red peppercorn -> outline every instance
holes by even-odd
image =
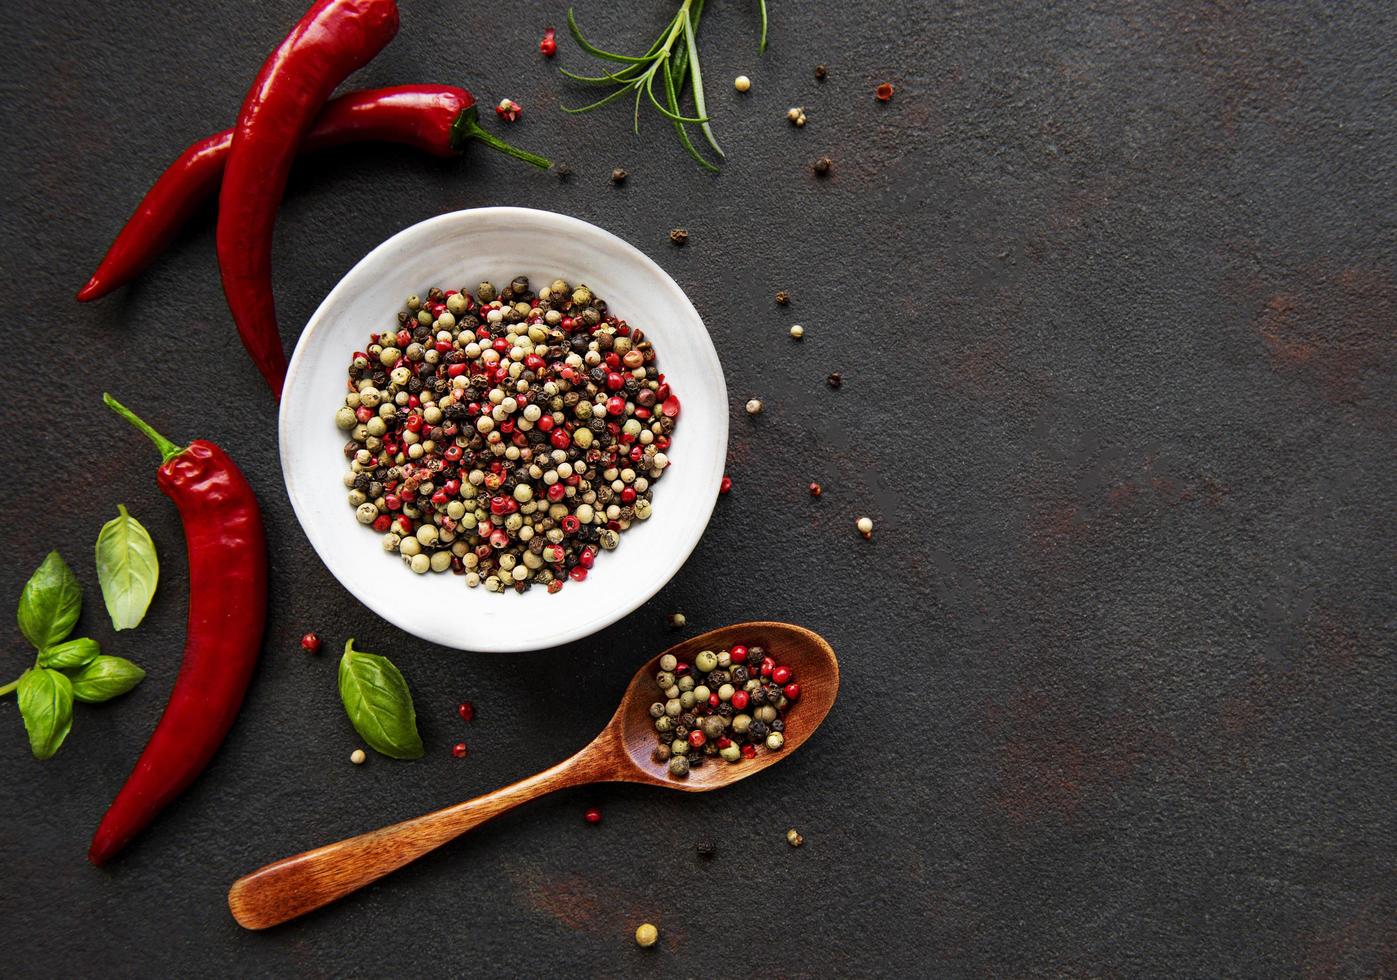
[[[730,651],[730,658],[733,663],[740,664],[746,662],[748,655],[747,647],[743,645],[734,645]]]
[[[637,495],[635,490],[631,487],[624,487],[620,494],[621,500],[624,505],[628,505],[634,503]]]
[[[464,742],[457,742],[452,748],[452,752],[453,756],[459,759],[467,756],[468,752],[468,748]]]
[[[575,581],[580,582],[585,580],[588,574],[588,569],[581,565],[577,565],[569,570],[569,577]]]
[[[791,669],[783,665],[777,666],[772,670],[771,677],[774,683],[778,685],[784,685],[789,681],[792,675]]]
[[[755,746],[749,743],[744,745],[741,750],[743,759],[751,759],[755,757],[756,751]]]
[[[809,485],[809,492],[812,497],[820,497],[822,493],[822,486],[817,482],[812,481]]]
[[[388,532],[391,526],[391,518],[386,514],[380,514],[374,521],[372,526],[376,532],[383,533]]]
[[[681,409],[680,400],[675,396],[672,395],[662,401],[661,410],[663,415],[670,418],[676,418],[680,413]]]
[[[302,649],[308,653],[314,654],[317,653],[320,647],[320,640],[317,634],[313,632],[309,632],[302,637],[300,642]]]
[[[749,701],[749,694],[745,691],[739,690],[734,692],[731,698],[732,707],[737,710],[745,709],[748,705]]]
[[[563,316],[560,322],[560,327],[567,332],[572,332],[576,327],[576,320],[570,316]]]
[[[799,699],[800,695],[800,687],[798,683],[793,682],[785,685],[783,692],[789,701],[795,701]]]
[[[538,430],[546,433],[550,431],[554,428],[555,424],[554,420],[551,415],[542,415],[536,424]]]
[[[546,57],[553,57],[557,51],[556,32],[555,28],[549,27],[545,31],[539,45],[540,52]]]
[[[730,746],[732,743],[730,738],[725,736],[719,738],[716,744],[719,749],[724,749]]]
[[[593,807],[586,810],[584,814],[585,821],[590,824],[599,824],[603,818],[599,808]]]
[[[561,518],[560,526],[564,533],[568,535],[576,534],[580,528],[580,521],[575,515],[569,514]]]
[[[718,694],[713,693],[709,695],[708,703],[711,708],[715,708],[719,707],[721,700]]]
[[[726,474],[721,478],[719,492],[722,495],[726,495],[731,491],[732,485],[732,478]]]
[[[706,736],[702,730],[698,729],[690,731],[687,738],[691,747],[696,748],[700,748],[704,746],[707,740]]]
[[[406,348],[411,342],[412,338],[410,332],[406,330],[400,330],[396,335],[397,345],[401,348]],[[433,310],[433,316],[439,315],[440,311]],[[444,310],[444,304],[441,309]]]
[[[597,553],[595,548],[588,546],[580,552],[578,560],[580,565],[584,568],[589,569],[593,567]]]
[[[894,92],[894,86],[886,82],[877,86],[875,92],[876,98],[880,101],[886,102],[890,100]]]
[[[775,667],[775,663],[773,659],[769,657],[764,657],[760,664],[760,675],[765,678],[770,677]]]
[[[619,416],[624,412],[626,403],[624,398],[617,396],[611,396],[606,403],[607,413],[612,416]]]
[[[467,701],[459,704],[457,709],[457,713],[464,722],[469,723],[473,721],[474,717],[474,708],[472,702]]]
[[[496,107],[496,113],[502,121],[509,123],[516,121],[522,113],[522,107],[511,99],[505,98]]]
[[[416,432],[420,432],[423,425],[423,417],[414,413],[409,415],[406,421],[406,426],[409,431]]]

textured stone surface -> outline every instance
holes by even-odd
[[[120,703],[80,708],[71,738],[52,762],[30,760],[12,697],[0,701],[0,918],[9,975],[855,975],[1374,975],[1397,972],[1394,876],[1393,334],[1397,318],[1393,5],[1381,3],[772,3],[771,50],[757,59],[753,4],[711,0],[702,27],[713,114],[732,161],[717,179],[694,168],[652,112],[634,138],[626,109],[572,118],[556,106],[581,99],[554,69],[586,65],[567,38],[553,64],[535,54],[542,26],[562,23],[564,3],[479,4],[403,2],[403,32],[355,85],[449,80],[526,107],[509,137],[571,164],[569,184],[481,151],[444,163],[385,148],[343,150],[297,170],[278,228],[275,284],[287,344],[334,281],[374,244],[410,222],[456,208],[507,203],[555,209],[601,224],[653,255],[688,290],[715,337],[733,395],[732,491],[688,565],[655,601],[602,635],[543,655],[466,657],[421,645],[377,620],[338,587],[308,548],[282,492],[271,403],[231,328],[217,281],[210,220],[197,223],[137,286],[91,307],[70,300],[150,180],[191,139],[231,122],[248,78],[303,7],[297,0],[209,5],[9,1],[0,12],[4,64],[0,306],[11,342],[1,415],[10,438],[1,592],[9,603],[48,547],[61,547],[88,589],[81,629],[148,668],[147,682]],[[491,789],[568,754],[602,725],[636,661],[667,642],[672,609],[697,629],[764,616],[817,628],[841,652],[846,688],[824,731],[791,762],[719,795],[691,798],[633,787],[574,791],[518,811],[339,906],[264,936],[241,932],[225,910],[227,884],[259,863]],[[89,835],[156,721],[179,664],[186,569],[176,514],[153,486],[154,454],[99,405],[107,387],[175,437],[211,437],[233,453],[263,497],[275,588],[264,658],[241,719],[208,774],[122,860],[99,872],[83,860]],[[308,659],[295,642],[306,629],[392,655],[411,680],[430,752],[422,762],[347,764],[355,741],[335,697],[333,652]],[[163,581],[145,626],[114,637],[96,591],[91,542],[121,501],[147,524],[162,551]],[[578,16],[597,36],[635,47],[664,14],[582,0]],[[26,662],[14,625],[4,627],[6,680]],[[659,948],[641,952],[630,937],[642,919],[661,925]],[[479,721],[463,730],[453,706],[474,700]],[[719,841],[711,864],[693,856],[700,835]],[[879,522],[872,543],[853,532],[861,512]],[[890,105],[870,96],[884,78],[898,85]],[[809,170],[824,152],[835,161],[828,181]],[[740,408],[754,394],[768,407],[754,422]],[[783,120],[789,105],[807,108],[802,131]],[[448,746],[464,735],[473,756],[457,762]]]

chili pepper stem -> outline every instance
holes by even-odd
[[[518,148],[487,131],[479,123],[475,106],[461,112],[452,123],[451,132],[451,145],[460,152],[468,140],[477,140],[501,152],[541,169],[548,169],[553,165],[549,159]]]
[[[183,452],[185,448],[177,445],[156,431],[147,423],[109,394],[104,392],[103,397],[104,404],[126,420],[143,433],[153,442],[162,454],[162,465]]]

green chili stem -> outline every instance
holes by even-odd
[[[477,111],[474,106],[458,114],[452,125],[450,139],[451,145],[459,151],[468,140],[477,140],[501,152],[541,169],[549,169],[553,163],[548,159],[514,146],[485,130],[478,122]]]
[[[104,392],[103,397],[104,404],[126,420],[143,433],[153,442],[162,454],[162,464],[169,461],[176,456],[184,452],[184,447],[178,446],[155,430],[147,423],[119,402],[109,394]]]

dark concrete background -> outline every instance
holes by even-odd
[[[456,208],[515,203],[571,213],[614,231],[655,257],[687,289],[713,333],[733,393],[732,491],[685,569],[645,608],[593,639],[534,656],[466,656],[427,646],[377,620],[339,588],[309,549],[281,490],[272,402],[239,345],[218,289],[210,220],[201,220],[135,288],[90,307],[70,299],[150,181],[187,141],[231,122],[249,78],[303,8],[302,0],[208,5],[13,1],[0,8],[2,309],[11,344],[0,416],[10,437],[1,592],[10,602],[47,549],[60,547],[87,588],[81,630],[150,671],[129,698],[79,710],[71,737],[51,762],[31,760],[12,697],[0,701],[0,959],[9,975],[981,975],[1368,976],[1397,974],[1397,885],[1394,878],[1393,336],[1397,323],[1396,10],[1390,3],[772,3],[771,50],[757,59],[753,4],[710,0],[701,38],[717,130],[732,159],[719,178],[698,171],[653,112],[632,137],[626,108],[574,119],[557,108],[582,98],[555,70],[587,65],[567,38],[551,64],[535,53],[542,27],[563,24],[564,3],[403,2],[401,35],[353,84],[451,81],[526,107],[508,137],[571,164],[570,184],[482,151],[445,163],[382,147],[347,149],[298,169],[278,226],[276,286],[287,349],[327,289],[371,247],[406,224]],[[480,793],[555,762],[600,727],[638,660],[668,643],[672,609],[698,629],[751,618],[784,618],[822,631],[843,657],[845,690],[820,736],[786,764],[726,792],[697,798],[623,787],[570,792],[520,810],[341,905],[266,935],[242,932],[224,907],[228,883],[262,862]],[[271,540],[273,595],[264,659],[240,720],[209,772],[124,858],[100,872],[83,860],[90,833],[157,720],[179,663],[186,605],[182,530],[153,483],[154,453],[98,402],[107,387],[175,438],[210,437],[230,450],[261,495]],[[420,762],[347,764],[356,741],[335,696],[335,655],[306,658],[295,641],[307,629],[393,655],[413,686],[429,754]],[[90,554],[95,534],[121,501],[148,525],[162,553],[162,587],[142,628],[115,637],[103,613]],[[631,7],[580,0],[582,23],[617,46],[642,49],[673,2]],[[24,641],[8,625],[5,681],[28,662]],[[639,951],[630,934],[643,919],[660,924],[660,948]],[[700,866],[692,844],[707,834],[720,854]],[[861,512],[879,522],[872,543],[853,532]],[[479,707],[472,728],[454,717],[462,697]],[[740,409],[754,394],[768,405],[755,424]],[[809,171],[821,153],[835,160],[827,182]],[[886,78],[898,86],[890,105],[870,94]],[[783,120],[793,104],[808,110],[803,131]],[[748,97],[731,92],[739,71],[755,79]]]

